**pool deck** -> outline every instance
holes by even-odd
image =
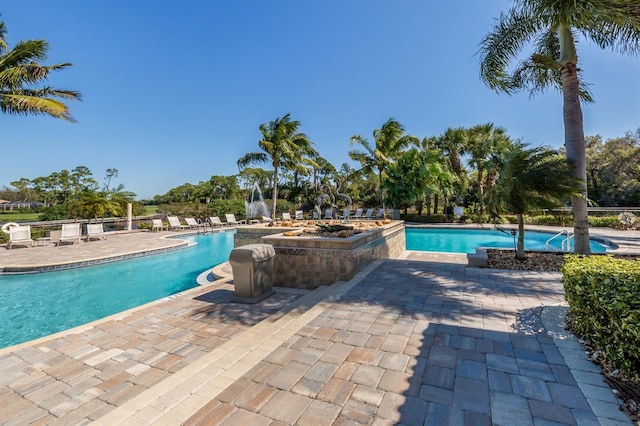
[[[618,409],[619,402],[604,382],[597,366],[588,361],[578,340],[562,328],[566,308],[560,273],[467,268],[465,255],[408,252],[400,259],[379,260],[349,280],[311,291],[276,288],[275,295],[251,306],[235,302],[228,264],[218,267],[219,281],[206,274],[206,285],[65,332],[0,350],[0,424],[194,425],[329,424],[580,424],[631,425],[628,415]],[[180,240],[161,238],[178,232],[115,234],[106,239],[72,246],[0,249],[0,266],[85,262],[158,249],[169,249]],[[591,229],[592,236],[607,237],[620,246],[620,252],[640,252],[640,233]]]

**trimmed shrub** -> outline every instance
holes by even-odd
[[[142,229],[151,230],[152,228],[152,223],[148,222],[145,222],[141,221],[136,224],[136,229]]]
[[[574,331],[585,339],[593,341],[601,349],[612,364],[636,378],[640,378],[640,304],[640,260],[618,259],[608,256],[597,256],[585,257],[574,255],[567,255],[562,269],[565,292],[574,324]]]
[[[624,225],[618,220],[617,216],[603,216],[599,217],[593,216],[588,217],[589,226],[596,227],[607,227],[615,229],[625,229]]]
[[[445,223],[444,215],[439,214],[433,215],[426,215],[408,214],[404,215],[403,219],[408,222],[431,223]],[[456,220],[455,216],[451,215],[449,219],[451,220]]]

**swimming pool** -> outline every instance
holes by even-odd
[[[514,244],[513,236],[497,230],[481,229],[424,228],[406,228],[406,250],[460,253],[475,253],[475,247],[505,248],[513,250]],[[525,250],[545,250],[546,241],[555,234],[527,231],[525,235]],[[594,241],[591,241],[591,252],[606,252],[606,247]],[[550,250],[561,250],[562,238],[557,238],[550,242]]]
[[[197,243],[195,246],[172,252],[100,265],[60,271],[21,275],[0,275],[0,348],[9,346],[38,338],[99,319],[197,286],[196,277],[205,270],[228,260],[233,244],[234,232],[217,232],[212,234],[185,236],[180,238]]]

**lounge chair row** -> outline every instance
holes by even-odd
[[[350,209],[343,209],[342,214],[334,213],[333,209],[326,209],[322,218],[325,220],[337,219],[346,220],[358,220],[381,219],[385,219],[386,212],[384,208],[379,208],[375,215],[374,214],[375,209],[370,208],[365,211],[363,208],[357,208],[355,212],[351,212]],[[304,220],[303,211],[301,210],[295,210],[295,220]],[[282,220],[292,220],[291,214],[286,212],[282,214]],[[318,214],[313,211],[312,217],[315,219],[319,219]]]
[[[326,209],[323,218],[325,220],[335,219],[348,220],[373,220],[384,219],[386,212],[384,208],[380,208],[374,216],[374,209],[370,208],[365,211],[363,208],[359,208],[354,212],[352,212],[348,209],[343,209],[342,214],[337,213],[339,212],[334,213],[333,209]],[[319,219],[319,218],[316,212],[313,212],[313,219]],[[284,219],[284,213],[283,216]]]
[[[70,223],[68,224],[63,224],[60,231],[51,231],[51,236],[49,239],[57,245],[66,242],[79,243],[81,238],[81,223]],[[9,235],[8,248],[11,249],[14,245],[33,246],[34,241],[31,237],[31,225],[14,225],[8,227]],[[106,239],[107,235],[104,231],[102,224],[86,224],[86,241],[93,239]]]
[[[152,219],[152,231],[171,230],[177,230],[198,229],[205,226],[204,222],[199,221],[194,218],[188,217],[184,218],[186,225],[181,223],[179,218],[176,216],[167,216],[168,225],[165,225],[161,219]],[[226,222],[222,222],[218,216],[209,217],[208,220],[210,225],[214,227],[221,226],[231,226],[243,224],[247,224],[245,220],[236,220],[236,219],[234,214],[225,214]]]

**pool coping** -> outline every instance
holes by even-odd
[[[197,243],[181,239],[182,237],[202,234],[201,230],[191,230],[183,233],[157,236],[162,240],[176,240],[175,243],[169,246],[139,250],[132,250],[121,253],[108,256],[99,256],[93,257],[79,261],[55,262],[33,264],[29,265],[12,264],[0,266],[0,276],[5,275],[27,274],[49,272],[73,269],[115,262],[171,252],[184,249],[192,246]],[[209,233],[228,232],[231,230],[213,230]]]

